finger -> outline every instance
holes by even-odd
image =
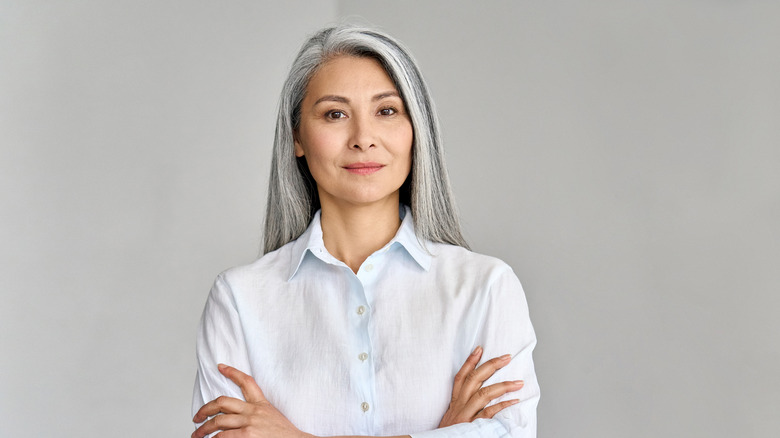
[[[241,430],[230,430],[226,431],[223,431],[218,433],[212,437],[210,438],[244,438],[245,436]]]
[[[225,414],[238,414],[245,413],[247,410],[246,402],[238,399],[225,396],[221,396],[209,402],[200,408],[193,418],[193,422],[198,423],[205,421],[209,417],[222,413]]]
[[[452,401],[455,401],[459,395],[464,381],[468,374],[475,369],[481,358],[483,350],[481,346],[477,346],[465,361],[463,365],[454,378],[452,394]]]
[[[494,358],[487,361],[467,374],[461,387],[459,397],[463,400],[468,400],[483,386],[484,382],[492,376],[495,372],[508,364],[511,360],[511,356],[507,354],[500,357]]]
[[[477,418],[484,418],[489,419],[502,410],[508,407],[519,403],[519,399],[514,399],[512,400],[504,401],[500,402],[488,407],[484,408],[477,416]]]
[[[471,416],[470,418],[473,418],[479,414],[488,404],[507,393],[516,391],[522,388],[524,383],[521,381],[505,381],[481,388],[471,397],[464,407],[464,412]]]
[[[221,373],[239,386],[247,402],[254,403],[266,400],[262,391],[252,376],[248,375],[237,369],[223,364],[219,364],[218,368]]]
[[[217,415],[200,426],[191,436],[193,438],[201,438],[219,430],[226,431],[224,430],[238,429],[247,425],[248,424],[246,416],[241,415],[230,414],[226,415]]]

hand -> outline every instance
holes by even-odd
[[[519,402],[517,399],[505,401],[486,407],[491,401],[509,392],[516,391],[523,387],[523,381],[507,381],[483,387],[483,383],[497,371],[509,363],[512,357],[508,354],[488,361],[477,367],[483,351],[479,345],[466,360],[464,364],[455,377],[453,387],[451,402],[440,423],[439,428],[446,427],[454,424],[470,422],[478,418],[491,418],[497,413],[506,408]]]
[[[204,421],[209,417],[213,417],[202,425],[192,434],[192,438],[201,438],[218,430],[224,431],[214,436],[225,438],[255,438],[272,437],[311,438],[311,436],[300,431],[280,412],[268,402],[260,388],[252,377],[230,366],[218,364],[219,371],[240,387],[246,401],[224,396],[220,396],[201,407],[194,417],[192,422],[199,423]]]

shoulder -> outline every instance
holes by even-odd
[[[502,260],[498,258],[474,252],[459,246],[441,243],[426,242],[426,245],[432,255],[432,271],[438,272],[442,271],[450,275],[456,274],[460,276],[466,276],[486,285],[490,285],[498,281],[514,281],[520,284],[512,268]]]
[[[236,293],[245,290],[258,290],[264,285],[278,284],[286,282],[290,272],[292,260],[292,246],[294,242],[290,243],[272,252],[268,253],[251,263],[228,268],[219,274],[215,282],[215,288],[222,287]]]
[[[495,257],[474,252],[470,250],[460,246],[442,243],[426,242],[426,245],[431,252],[434,262],[445,265],[453,265],[467,267],[471,270],[481,270],[493,272],[507,271],[511,271],[511,267],[502,260]]]

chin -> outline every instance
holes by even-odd
[[[354,193],[350,196],[346,196],[340,199],[345,202],[344,203],[356,206],[369,206],[373,204],[379,204],[394,200],[396,204],[399,201],[398,192],[384,193],[377,193],[369,190],[368,192]]]

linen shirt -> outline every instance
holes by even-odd
[[[320,436],[345,435],[412,435],[416,438],[451,437],[535,437],[539,390],[531,355],[536,342],[521,284],[509,266],[495,258],[477,254],[461,247],[418,240],[409,208],[401,207],[402,224],[393,240],[365,260],[356,273],[329,253],[324,246],[319,211],[305,232],[296,240],[246,266],[229,269],[218,276],[208,297],[197,335],[197,371],[192,404],[193,414],[205,403],[222,395],[243,399],[240,389],[217,371],[217,363],[226,363],[253,376],[268,400],[300,430]],[[477,345],[484,347],[483,360],[511,353],[513,360],[484,384],[523,379],[525,386],[494,401],[520,399],[520,403],[500,411],[494,418],[436,429],[450,402],[454,376]]]

